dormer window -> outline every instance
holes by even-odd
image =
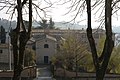
[[[44,44],[44,48],[49,48],[49,45],[48,44]]]

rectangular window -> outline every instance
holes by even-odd
[[[49,61],[49,57],[48,56],[44,56],[44,63],[46,63],[46,65]]]
[[[3,53],[3,50],[0,50],[0,53]]]

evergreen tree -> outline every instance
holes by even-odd
[[[44,29],[46,29],[48,27],[47,20],[46,19],[42,19],[42,21],[40,21],[40,26]]]
[[[50,29],[54,29],[55,28],[54,25],[54,21],[53,23],[52,18],[50,18],[49,23],[49,27]]]
[[[0,37],[1,43],[5,43],[6,39],[6,34],[5,29],[1,24],[0,29]]]

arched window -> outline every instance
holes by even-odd
[[[49,48],[49,45],[48,44],[44,44],[44,48]]]

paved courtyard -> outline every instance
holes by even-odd
[[[40,65],[42,66],[38,66],[37,71],[37,76],[35,80],[56,80],[52,78],[52,73],[50,71],[49,65]]]

